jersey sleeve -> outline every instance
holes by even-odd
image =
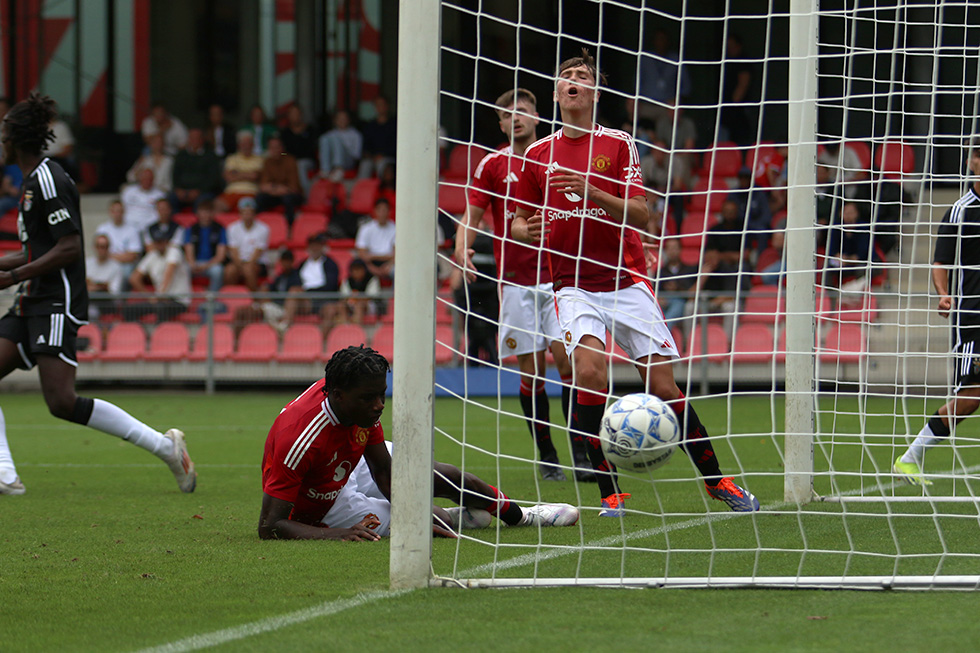
[[[626,185],[624,190],[625,194],[625,199],[629,199],[633,197],[645,195],[645,191],[643,187],[643,178],[640,161],[636,147],[635,142],[632,138],[628,138],[621,149],[622,164],[622,168]]]
[[[542,164],[536,160],[525,157],[515,193],[515,200],[519,208],[524,208],[533,213],[535,211],[542,208],[544,195],[539,177],[542,172]]]
[[[42,223],[54,240],[81,232],[81,217],[77,204],[72,201],[73,194],[66,176],[62,175],[56,176],[51,174],[50,170],[45,165],[43,171],[38,172],[38,182],[41,200],[38,205],[40,216]]]
[[[383,428],[379,422],[372,427],[369,431],[366,445],[371,445],[385,442]]]
[[[292,442],[290,438],[275,437],[281,427],[277,420],[273,425],[266,448],[262,469],[262,476],[263,492],[275,498],[292,503],[296,502],[302,485],[302,481],[309,468],[311,456],[303,456],[298,462],[295,469],[285,464],[285,460]]]
[[[489,154],[480,161],[473,175],[470,188],[467,199],[470,204],[478,208],[485,210],[491,203],[493,190],[492,186],[494,154]]]
[[[956,254],[956,245],[958,233],[958,226],[950,222],[951,209],[946,211],[938,230],[933,262],[948,265],[955,264]]]

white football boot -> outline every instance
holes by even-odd
[[[524,517],[520,525],[545,527],[556,526],[571,526],[578,522],[580,515],[578,509],[566,503],[548,503],[539,504],[523,509]]]
[[[0,495],[23,495],[26,491],[25,487],[17,476],[12,482],[8,483],[0,482]]]
[[[196,476],[195,466],[188,453],[184,433],[177,429],[170,429],[163,436],[173,442],[173,452],[170,457],[164,459],[174,475],[181,491],[187,493],[193,492],[196,486]]]

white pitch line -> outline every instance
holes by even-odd
[[[378,591],[359,594],[351,598],[326,602],[319,605],[233,627],[198,635],[192,636],[159,646],[143,649],[137,653],[179,653],[212,647],[268,632],[274,631],[321,617],[327,616],[378,601],[403,595],[412,590],[399,590],[397,591]]]

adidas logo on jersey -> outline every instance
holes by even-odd
[[[505,183],[518,183],[519,179],[517,175],[513,171],[508,174],[504,180]]]
[[[45,338],[43,334],[40,334],[37,339],[36,344],[42,345],[46,344]]]

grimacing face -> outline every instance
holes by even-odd
[[[598,100],[598,92],[596,88],[596,80],[589,68],[585,64],[565,69],[560,73],[556,83],[555,99],[561,108],[566,110],[573,109],[589,109]]]

